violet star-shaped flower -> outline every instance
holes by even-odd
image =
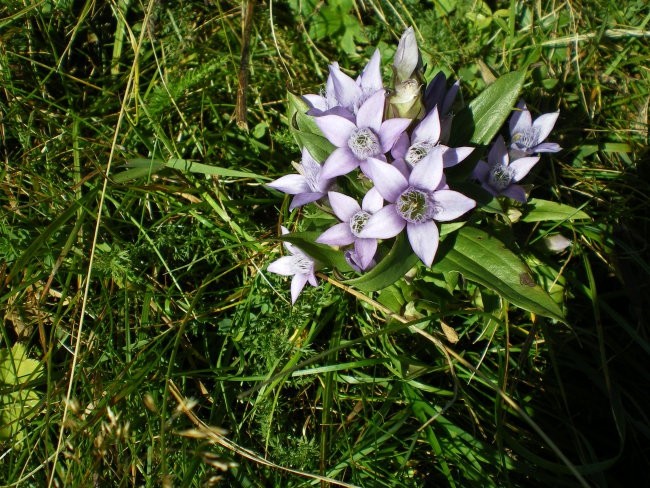
[[[293,276],[291,284],[291,294],[292,304],[294,304],[305,285],[308,281],[312,286],[317,286],[318,284],[315,274],[315,261],[296,246],[284,241],[284,245],[290,255],[282,257],[270,264],[267,269],[270,272],[285,276]],[[288,229],[282,226],[282,235],[289,233]]]
[[[332,113],[342,116],[349,116],[357,113],[361,105],[371,96],[378,91],[383,90],[383,86],[380,63],[381,59],[379,50],[376,50],[356,81],[341,71],[337,62],[331,64],[325,91],[322,95],[304,95],[304,97],[312,107],[308,113],[309,115],[320,116]],[[339,109],[343,108],[349,115]]]
[[[511,137],[511,147],[514,158],[538,153],[549,152],[558,152],[562,148],[556,143],[544,143],[543,141],[547,138],[554,126],[559,115],[559,111],[540,115],[534,122],[523,100],[517,104],[517,109],[510,118],[509,126]]]
[[[383,199],[381,194],[373,187],[366,193],[361,206],[352,197],[336,192],[329,192],[328,195],[330,204],[336,216],[340,219],[341,223],[335,225],[319,236],[316,242],[337,246],[346,246],[354,243],[354,253],[350,257],[362,271],[368,269],[371,264],[377,248],[377,240],[373,238],[364,238],[360,236],[369,218],[383,207]]]
[[[526,202],[526,194],[524,188],[516,184],[525,176],[539,160],[539,156],[521,158],[510,161],[507,149],[503,139],[500,135],[488,153],[488,162],[479,161],[473,172],[474,177],[481,183],[482,187],[494,196],[503,195],[521,202]]]
[[[457,218],[476,206],[476,202],[458,192],[447,189],[438,189],[443,175],[442,149],[434,148],[415,166],[407,179],[399,170],[387,163],[375,160],[368,162],[375,187],[386,201],[391,202],[369,218],[360,236],[370,238],[385,239],[397,235],[406,227],[408,238],[414,252],[427,266],[431,266],[436,253],[439,241],[439,231],[434,221],[449,221]]]
[[[301,163],[295,166],[299,174],[294,174],[286,175],[266,185],[287,194],[295,195],[290,205],[290,210],[324,197],[332,183],[331,179],[323,178],[321,174],[322,166],[314,159],[306,148],[303,148]]]
[[[324,115],[314,119],[316,123],[325,136],[336,148],[330,155],[324,163],[320,178],[332,178],[346,174],[358,167],[368,176],[367,162],[374,160],[386,161],[384,154],[390,150],[397,139],[408,126],[412,120],[401,118],[393,118],[382,122],[385,102],[385,94],[383,90],[377,92],[365,101],[359,109],[353,121],[339,115]]]
[[[433,148],[438,147],[443,150],[442,154],[443,166],[446,168],[454,165],[465,159],[475,148],[469,147],[450,148],[444,145],[440,144],[441,126],[437,107],[433,107],[435,108],[423,119],[419,123],[414,129],[411,138],[404,132],[399,138],[392,149],[391,154],[395,159],[394,164],[404,175],[408,173],[404,170],[415,167]]]

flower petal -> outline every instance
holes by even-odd
[[[394,203],[384,207],[370,217],[360,234],[361,238],[368,238],[385,239],[393,237],[401,232],[406,224],[406,221],[397,213]]]
[[[518,182],[525,177],[535,164],[539,161],[540,157],[536,156],[534,157],[526,157],[515,160],[511,162],[509,166],[513,171],[513,181]]]
[[[324,115],[319,117],[315,117],[314,120],[317,125],[327,139],[333,144],[338,147],[347,147],[348,140],[352,132],[356,127],[354,123],[347,119],[338,115]]]
[[[548,152],[549,153],[554,153],[559,151],[563,148],[556,143],[542,143],[532,148],[533,152],[538,153]]]
[[[382,162],[373,158],[369,158],[368,165],[371,175],[371,179],[378,191],[385,200],[392,203],[396,201],[399,196],[408,186],[408,182],[404,176],[394,167],[387,163]]]
[[[361,93],[361,89],[353,79],[341,71],[338,65],[335,63],[330,66],[330,75],[332,82],[332,86],[334,90],[334,95],[339,105],[350,110],[352,110]]]
[[[292,256],[283,256],[273,262],[267,267],[267,271],[284,276],[290,276],[296,274],[297,270],[295,263],[295,258]]]
[[[440,113],[445,115],[449,113],[452,106],[459,91],[460,87],[460,81],[456,81],[449,89],[446,94],[443,101],[442,106],[439,111]]]
[[[350,229],[350,225],[348,221],[334,225],[320,235],[315,241],[319,243],[335,246],[344,246],[354,243],[355,238]]]
[[[381,59],[380,52],[377,48],[363,70],[357,81],[358,85],[362,88],[362,92],[369,93],[383,89],[383,82],[381,74],[381,65],[380,67]]]
[[[292,304],[295,304],[296,300],[303,289],[306,283],[309,278],[309,274],[296,274],[292,280],[291,285],[291,296]]]
[[[477,164],[473,171],[472,176],[476,179],[483,183],[487,181],[488,175],[489,175],[490,167],[485,161],[480,160]]]
[[[311,107],[310,111],[315,110],[320,113],[328,109],[327,100],[322,96],[314,94],[307,94],[302,97]]]
[[[441,190],[436,192],[432,195],[439,209],[433,218],[437,221],[448,221],[456,219],[476,206],[476,202],[472,199],[458,192],[450,190]]]
[[[295,174],[289,174],[291,175],[286,175],[266,185],[271,188],[278,190],[284,193],[293,195],[301,193],[310,192],[311,190],[306,179],[303,175]]]
[[[541,115],[532,123],[533,127],[539,130],[538,137],[538,143],[540,143],[548,137],[554,126],[559,116],[559,111],[557,112],[549,113]]]
[[[361,208],[367,212],[371,213],[371,214],[376,212],[382,208],[384,200],[378,190],[374,187],[367,192],[362,201]]]
[[[367,269],[372,261],[377,249],[377,239],[371,238],[357,238],[354,242],[356,257],[360,265],[360,268],[363,270]]]
[[[412,248],[414,252],[422,261],[426,265],[430,267],[437,251],[439,240],[439,232],[437,227],[433,221],[427,221],[425,222],[416,224],[412,223],[407,223],[407,234]]]
[[[394,159],[404,158],[410,146],[410,139],[407,132],[403,132],[398,138],[394,144],[391,150],[391,154]]]
[[[393,167],[397,168],[404,177],[408,180],[409,176],[410,176],[411,168],[402,157],[398,159],[395,159],[392,164]]]
[[[361,208],[355,199],[341,193],[335,192],[329,192],[328,195],[330,204],[336,216],[343,222],[347,222],[351,219],[353,215],[361,210]]]
[[[379,136],[380,142],[382,146],[382,150],[384,153],[389,152],[396,142],[412,122],[411,119],[405,118],[394,118],[384,121],[381,125]]]
[[[443,162],[442,155],[443,149],[440,147],[434,147],[429,152],[421,161],[417,163],[411,172],[409,179],[409,183],[413,186],[420,189],[428,191],[434,191],[438,186],[443,174]]]
[[[412,138],[412,144],[415,144],[419,142],[428,142],[432,144],[438,143],[440,136],[440,132],[441,128],[440,123],[438,108],[436,106],[424,119],[423,118],[413,132]]]
[[[325,162],[321,174],[321,178],[329,179],[346,174],[358,167],[359,162],[347,146],[342,148],[338,148],[333,151]]]
[[[532,121],[530,112],[528,110],[524,101],[520,100],[513,112],[509,123],[510,135],[513,136],[514,134],[523,132],[528,129],[532,127]]]
[[[488,154],[488,162],[490,166],[507,165],[509,160],[506,146],[503,137],[499,136],[493,143],[492,147]]]
[[[362,128],[366,127],[370,128],[377,133],[379,133],[381,126],[384,112],[385,96],[385,91],[382,89],[371,96],[359,107],[357,114],[357,127]]]
[[[290,211],[306,204],[314,202],[320,199],[325,196],[325,193],[317,192],[309,192],[303,193],[298,194],[293,198],[289,208]]]
[[[403,34],[400,39],[394,58],[393,65],[397,78],[401,82],[410,78],[417,67],[420,59],[420,55],[414,31],[412,27],[409,27]]]
[[[526,202],[526,195],[525,191],[522,186],[518,185],[512,184],[501,192],[501,194],[510,198],[518,201],[524,203]]]
[[[444,151],[443,156],[443,163],[444,169],[455,165],[462,161],[472,153],[475,148],[471,147],[460,147],[456,148],[448,148]]]

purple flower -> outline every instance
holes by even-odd
[[[332,113],[343,116],[356,114],[363,103],[371,96],[378,91],[383,90],[380,62],[380,51],[376,50],[356,81],[341,71],[337,62],[330,64],[330,70],[324,94],[320,95],[305,95],[304,97],[312,107],[308,113],[309,115],[320,116]]]
[[[425,90],[424,101],[426,112],[430,113],[437,107],[440,118],[441,130],[440,140],[445,144],[449,139],[453,117],[451,109],[460,88],[460,82],[456,81],[448,90],[446,86],[447,80],[443,72],[439,72],[427,86]]]
[[[313,286],[317,286],[318,284],[315,274],[315,261],[296,246],[288,242],[284,242],[284,246],[292,255],[282,257],[270,264],[267,269],[270,272],[285,276],[293,276],[291,284],[291,292],[292,304],[294,304],[305,285],[308,281]],[[282,226],[282,235],[289,233],[288,229]]]
[[[404,132],[396,142],[391,152],[395,160],[394,164],[403,174],[407,174],[404,169],[405,163],[408,165],[407,170],[416,166],[433,148],[438,147],[442,149],[442,154],[443,166],[446,168],[454,165],[465,159],[475,148],[469,147],[450,148],[440,144],[441,125],[439,119],[437,106],[417,125],[413,132],[411,138]]]
[[[560,111],[541,115],[533,121],[524,101],[522,100],[517,105],[517,110],[513,114],[509,123],[513,159],[537,153],[548,152],[557,152],[562,149],[557,143],[543,143],[550,133],[554,126],[559,115]]]
[[[410,123],[410,119],[394,118],[382,122],[385,102],[385,94],[382,89],[367,99],[359,109],[353,121],[339,115],[325,115],[315,118],[316,123],[326,137],[336,148],[325,161],[322,169],[321,178],[332,178],[346,174],[360,166],[362,171],[368,176],[367,167],[368,161],[377,160],[385,160],[384,154],[390,150],[397,139]]]
[[[503,195],[521,202],[526,202],[526,194],[523,188],[516,183],[526,176],[530,170],[539,160],[539,156],[531,157],[523,157],[510,162],[508,152],[503,139],[500,135],[488,153],[488,162],[479,161],[473,173],[474,177],[479,180],[483,188],[495,196]]]
[[[442,149],[434,148],[415,166],[407,179],[399,170],[387,163],[374,160],[368,162],[375,187],[386,201],[391,202],[370,217],[361,233],[361,237],[384,239],[397,235],[406,227],[408,238],[414,252],[427,266],[431,266],[438,246],[439,234],[435,221],[447,221],[454,220],[476,206],[475,201],[457,192],[446,189],[438,189],[443,175]]]
[[[373,238],[364,238],[360,236],[369,218],[383,207],[383,199],[381,194],[373,187],[367,192],[360,207],[356,200],[346,195],[335,192],[328,192],[330,205],[336,216],[340,219],[341,223],[335,225],[319,236],[316,242],[337,246],[346,246],[354,243],[354,252],[348,257],[362,270],[368,269],[371,264],[377,248],[377,240]]]
[[[321,174],[322,168],[320,164],[314,159],[306,148],[302,149],[302,159],[301,163],[295,166],[299,174],[292,174],[284,176],[268,184],[267,186],[288,194],[295,195],[290,205],[290,210],[324,197],[332,183],[331,179],[323,178]]]

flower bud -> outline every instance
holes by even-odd
[[[422,95],[422,85],[415,79],[408,79],[396,85],[393,94],[389,97],[390,111],[389,117],[397,117],[415,119],[423,118],[424,110]]]
[[[401,38],[393,61],[394,77],[394,83],[396,86],[400,83],[413,78],[420,79],[420,70],[422,63],[413,28],[409,27],[404,33]]]

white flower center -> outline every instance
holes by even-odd
[[[406,162],[413,166],[422,160],[430,151],[436,145],[428,141],[423,141],[414,144],[410,146],[405,156]]]
[[[381,154],[381,147],[377,135],[369,128],[358,128],[353,131],[348,140],[348,146],[354,155],[356,157],[360,160],[366,160],[367,158],[376,156]]]
[[[422,223],[433,219],[440,209],[436,203],[431,193],[411,187],[409,187],[400,195],[395,203],[398,214],[405,220],[410,223]]]
[[[365,226],[371,215],[367,211],[361,210],[354,214],[351,218],[349,222],[351,233],[356,237],[360,237],[360,234]]]
[[[292,256],[292,267],[296,274],[310,274],[313,270],[314,261],[307,256],[301,253],[297,253]]]
[[[538,143],[540,131],[539,128],[531,127],[521,132],[515,133],[512,138],[512,142],[518,149],[523,150],[529,149],[535,147]]]
[[[512,169],[504,165],[496,165],[490,169],[488,178],[488,182],[491,187],[498,191],[501,191],[508,187],[511,183],[514,175],[514,173]]]

